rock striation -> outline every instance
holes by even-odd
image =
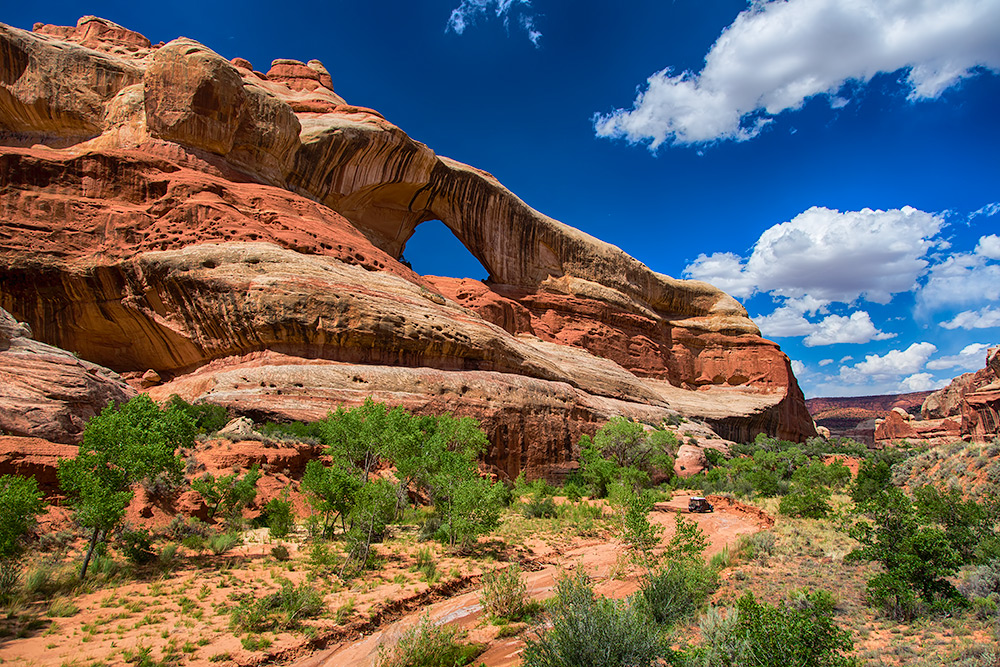
[[[577,438],[616,413],[653,423],[678,412],[708,421],[723,438],[745,441],[762,432],[797,441],[816,433],[786,356],[761,334],[735,299],[703,282],[677,280],[652,271],[617,248],[531,209],[487,172],[438,155],[372,110],[349,104],[335,92],[332,73],[320,61],[275,60],[264,74],[243,58],[228,59],[185,37],[155,47],[143,36],[104,19],[84,16],[74,28],[37,24],[32,32],[0,25],[0,305],[30,325],[39,341],[74,351],[83,359],[138,378],[151,394],[220,402],[238,412],[280,418],[314,417],[368,395],[425,412],[449,410],[482,418],[491,440],[490,462],[504,474],[543,473],[572,464]],[[398,261],[417,225],[440,219],[484,266],[490,277],[484,282],[420,276]]]
[[[136,393],[115,373],[106,368],[83,360],[71,353],[31,339],[31,332],[28,326],[15,320],[7,311],[0,309],[0,433],[72,444],[79,442],[87,420],[99,412],[110,402],[122,402]]]

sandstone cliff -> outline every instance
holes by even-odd
[[[447,410],[483,418],[492,441],[490,460],[505,473],[562,466],[573,460],[576,439],[616,413],[653,423],[677,412],[709,421],[724,438],[745,440],[761,432],[799,440],[815,432],[786,356],[760,333],[737,301],[708,284],[658,275],[617,248],[533,210],[486,172],[437,155],[374,111],[349,104],[334,91],[333,75],[320,61],[275,60],[265,74],[240,57],[228,61],[205,46],[183,37],[154,48],[144,36],[100,18],[83,17],[75,27],[36,25],[32,32],[0,26],[0,306],[31,326],[36,338],[119,372],[152,372],[167,383],[150,391],[162,398],[172,392],[271,417],[315,417],[341,402],[358,402],[368,395],[428,412]],[[417,224],[441,219],[489,272],[486,282],[420,277],[398,261]]]

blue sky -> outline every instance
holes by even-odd
[[[935,388],[959,373],[983,367],[986,345],[1000,343],[1000,7],[1000,0],[790,0],[780,3],[688,0],[607,3],[585,0],[440,0],[279,4],[247,2],[72,2],[22,3],[4,8],[0,20],[27,29],[36,21],[68,25],[84,14],[104,16],[160,42],[187,35],[227,57],[243,56],[264,72],[273,58],[322,59],[339,93],[353,104],[372,107],[435,151],[488,170],[533,207],[622,248],[660,273],[709,280],[740,299],[765,333],[790,354],[806,396],[875,394]],[[439,223],[425,223],[404,253],[421,273],[483,278],[485,272]]]

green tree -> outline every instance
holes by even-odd
[[[301,482],[301,488],[307,495],[308,501],[315,510],[323,514],[323,534],[328,536],[339,516],[345,533],[347,529],[346,520],[353,507],[356,494],[363,484],[359,476],[343,466],[325,466],[319,461],[314,459],[307,463]]]
[[[347,557],[341,570],[341,577],[354,564],[359,570],[369,567],[371,560],[373,543],[381,540],[388,524],[394,519],[397,505],[397,486],[386,479],[375,479],[361,486],[357,492],[350,516],[351,528],[347,534]]]
[[[790,489],[788,494],[782,497],[779,506],[780,513],[789,516],[819,519],[828,516],[832,509],[829,503],[830,491],[824,486],[796,482]]]
[[[0,560],[16,559],[23,550],[22,538],[29,531],[43,507],[42,497],[35,479],[13,475],[2,475],[0,479]]]
[[[909,618],[917,613],[917,598],[933,607],[946,606],[958,598],[958,593],[947,578],[955,574],[962,563],[961,554],[951,545],[944,530],[924,523],[911,499],[898,489],[889,488],[860,505],[858,509],[860,519],[850,528],[849,534],[862,545],[851,554],[851,558],[873,561],[881,564],[885,570],[868,581],[868,599],[898,618]]]
[[[75,511],[78,522],[93,532],[81,569],[81,579],[85,578],[87,568],[95,548],[121,521],[133,494],[133,485],[162,473],[175,480],[182,478],[183,462],[175,453],[177,449],[193,445],[195,427],[190,418],[177,408],[160,409],[147,395],[141,394],[118,407],[109,404],[100,414],[93,417],[87,424],[77,456],[60,462],[58,473],[61,486]]]
[[[876,497],[882,492],[890,488],[891,484],[891,466],[882,456],[863,460],[850,493],[852,500],[856,503],[862,503]]]
[[[682,663],[687,667],[740,667],[748,665],[765,665],[769,667],[855,667],[858,661],[848,655],[853,649],[853,640],[849,632],[838,628],[833,620],[833,598],[823,590],[804,595],[799,606],[773,605],[757,601],[752,593],[747,593],[737,601],[736,607],[725,616],[710,612],[702,624],[703,645],[690,653]]]
[[[401,407],[390,409],[384,404],[376,402],[369,396],[361,406],[351,409],[340,407],[323,421],[319,429],[323,441],[336,463],[356,468],[363,482],[367,483],[370,475],[379,462],[389,457],[391,453],[406,448],[400,441],[413,437],[412,416]]]
[[[253,502],[257,495],[256,484],[262,475],[257,464],[253,464],[242,476],[238,473],[217,477],[209,473],[191,482],[192,488],[200,494],[205,501],[208,509],[208,519],[212,518],[221,511],[228,521],[232,521],[240,516],[243,509]]]

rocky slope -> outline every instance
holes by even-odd
[[[32,32],[0,26],[0,306],[31,327],[37,340],[72,351],[89,362],[164,381],[150,391],[163,398],[172,392],[275,418],[320,416],[339,403],[360,401],[366,394],[428,412],[446,409],[484,419],[492,442],[491,461],[507,475],[526,468],[536,474],[573,460],[576,439],[616,413],[654,423],[677,411],[709,421],[723,437],[742,440],[761,432],[799,440],[815,432],[786,356],[760,333],[736,300],[707,284],[657,274],[616,248],[533,210],[487,173],[438,155],[372,110],[347,104],[334,90],[332,76],[323,63],[276,60],[265,74],[238,57],[230,61],[185,37],[154,47],[144,36],[102,19],[84,16],[75,27],[36,25]],[[418,224],[435,218],[445,223],[490,273],[484,282],[418,276],[398,260]]]

